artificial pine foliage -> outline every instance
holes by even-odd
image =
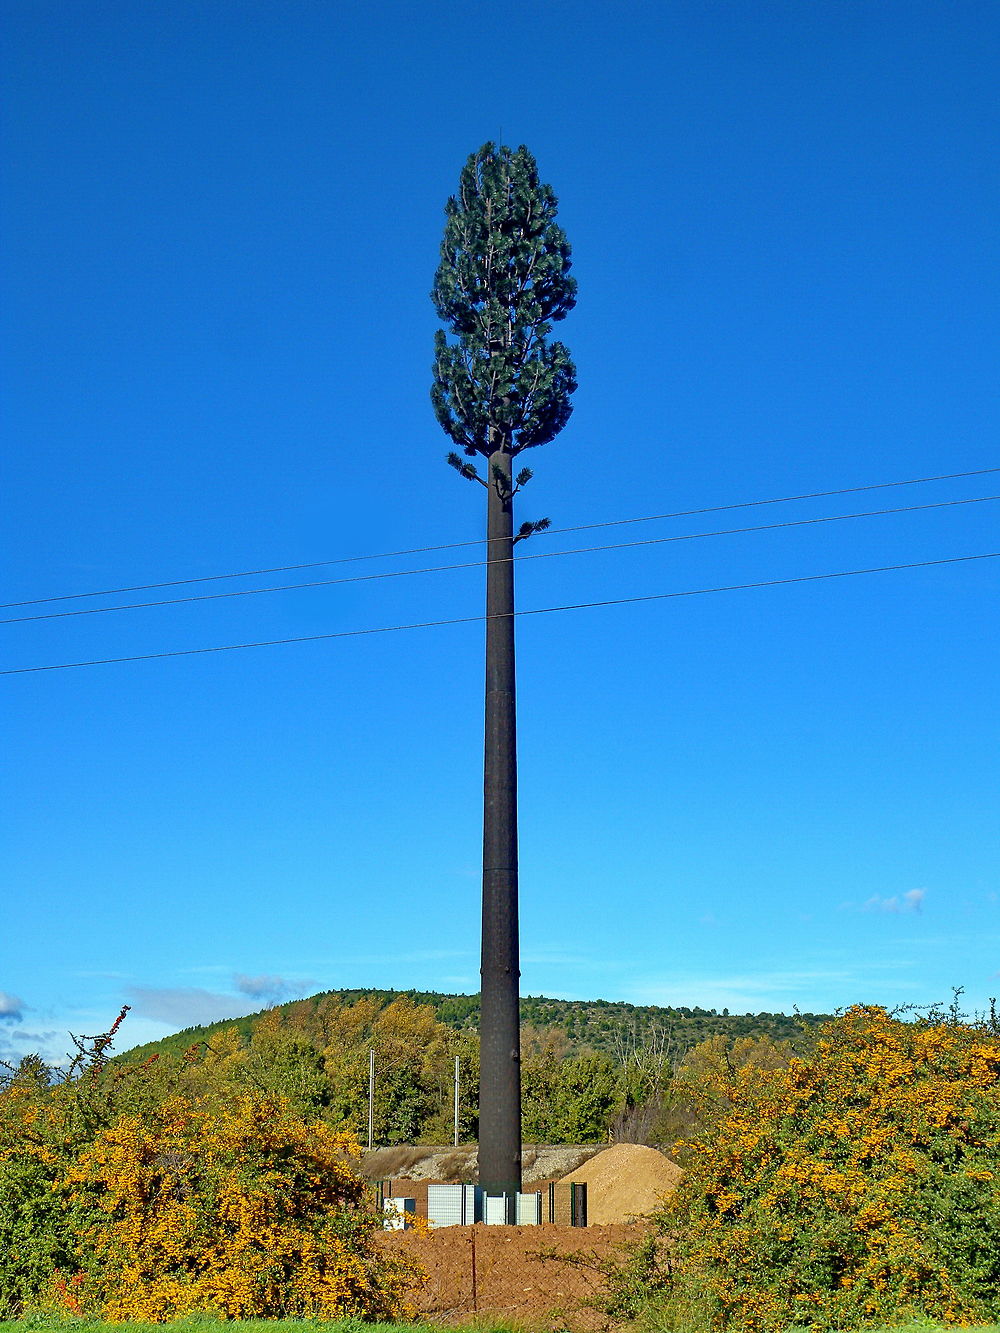
[[[489,143],[470,156],[461,174],[459,192],[446,203],[447,219],[432,297],[438,316],[449,325],[454,341],[441,329],[436,336],[432,403],[441,427],[468,456],[510,453],[551,441],[566,424],[572,409],[568,398],[576,388],[575,367],[564,344],[548,341],[552,322],[562,319],[575,304],[576,282],[570,275],[570,247],[555,219],[557,202],[551,187],[540,183],[535,159],[523,145],[515,151]]]

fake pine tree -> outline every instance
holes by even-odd
[[[437,331],[432,399],[438,422],[462,452],[449,453],[447,461],[465,478],[487,488],[486,665],[479,1182],[491,1193],[521,1189],[517,807],[513,545],[548,526],[548,519],[524,522],[514,534],[513,497],[532,479],[530,468],[515,469],[514,459],[526,449],[550,442],[569,420],[576,372],[565,345],[548,340],[552,322],[562,320],[575,303],[576,281],[569,276],[571,249],[555,220],[557,201],[550,187],[539,182],[536,161],[524,146],[515,150],[489,143],[469,158],[461,174],[458,194],[447,201],[445,231],[432,296],[437,313],[451,332]]]

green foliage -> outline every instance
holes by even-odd
[[[635,1321],[670,1286],[670,1276],[665,1244],[661,1238],[648,1234],[636,1246],[624,1247],[613,1257],[595,1264],[602,1279],[602,1290],[594,1303],[599,1310],[616,1321]]]
[[[101,1313],[119,1319],[146,1317],[158,1321],[176,1314],[208,1309],[240,1314],[356,1315],[367,1319],[410,1313],[405,1294],[415,1274],[375,1243],[382,1219],[367,1207],[365,1189],[352,1161],[358,1151],[354,1136],[304,1113],[326,1096],[321,1060],[312,1044],[263,1024],[245,1049],[236,1029],[220,1034],[210,1052],[191,1048],[174,1060],[147,1059],[140,1064],[108,1063],[112,1032],[79,1041],[80,1057],[62,1078],[50,1077],[41,1062],[28,1059],[0,1081],[0,1317],[35,1308],[57,1314]],[[255,1085],[255,1064],[276,1085],[286,1084],[299,1102]]]
[[[367,1133],[368,1051],[376,1050],[375,1142],[384,1145],[451,1142],[454,1057],[461,1057],[461,1141],[475,1140],[478,1128],[478,997],[428,993],[354,990],[322,993],[249,1018],[184,1032],[116,1058],[111,1067],[125,1070],[152,1061],[140,1084],[149,1107],[170,1093],[196,1090],[200,1098],[224,1098],[244,1091],[280,1094],[301,1114],[353,1129],[363,1140]],[[700,1122],[701,1109],[692,1102],[690,1083],[719,1062],[723,1049],[739,1062],[755,1050],[786,1063],[789,1053],[808,1050],[819,1019],[812,1015],[720,1015],[712,1012],[525,997],[521,999],[525,1142],[600,1142],[608,1137],[667,1145]]]
[[[685,1007],[638,1006],[626,1002],[561,1000],[540,996],[522,996],[520,1002],[521,1028],[556,1029],[567,1039],[566,1054],[598,1050],[616,1057],[623,1032],[642,1045],[657,1033],[670,1036],[672,1057],[678,1061],[684,1053],[709,1037],[739,1038],[767,1036],[777,1042],[789,1042],[796,1053],[810,1048],[816,1031],[831,1015],[807,1013],[788,1015],[778,1013],[740,1014]],[[324,992],[302,1000],[287,1002],[268,1012],[282,1014],[282,1024],[312,1039],[322,1030],[324,1009],[330,1005],[350,1006],[362,1000],[383,1008],[400,998],[432,1009],[437,1020],[453,1029],[478,1032],[479,995],[447,995],[413,990],[347,989]],[[153,1056],[177,1056],[201,1041],[213,1045],[221,1033],[235,1029],[243,1046],[248,1045],[255,1026],[265,1020],[264,1013],[193,1028],[133,1049],[117,1059],[132,1063]]]
[[[544,1143],[595,1143],[607,1140],[609,1125],[622,1100],[621,1071],[609,1057],[597,1053],[554,1060],[544,1047],[538,1054],[529,1054],[522,1061],[523,1128],[525,1141]]]
[[[876,1007],[855,1007],[826,1025],[812,1054],[775,1061],[705,1060],[700,1072],[705,1130],[689,1144],[685,1178],[658,1224],[671,1241],[671,1282],[663,1317],[673,1330],[689,1326],[754,1333],[806,1324],[817,1330],[886,1323],[917,1315],[958,1324],[1000,1316],[1000,1033],[994,1025],[936,1013],[909,1023]]]
[[[524,146],[515,150],[489,143],[471,155],[461,173],[459,191],[446,205],[447,219],[432,296],[437,313],[456,339],[451,343],[443,330],[436,334],[432,403],[441,428],[469,455],[490,455],[499,449],[511,454],[552,440],[572,413],[569,398],[576,387],[575,368],[564,345],[547,341],[552,322],[564,318],[575,303],[576,282],[569,275],[571,253],[564,233],[555,221],[557,201],[551,187],[540,182],[535,160]]]
[[[0,1249],[4,1257],[0,1265],[0,1313],[17,1313],[41,1291],[55,1270],[68,1268],[74,1264],[76,1247],[73,1220],[54,1191],[59,1178],[60,1161],[57,1154],[40,1152],[36,1143],[26,1142],[16,1147],[11,1142],[12,1117],[5,1115],[0,1133]]]
[[[170,1098],[151,1117],[121,1116],[82,1151],[64,1178],[72,1200],[90,1208],[87,1224],[78,1230],[79,1266],[69,1281],[57,1277],[52,1286],[54,1298],[70,1311],[95,1312],[114,1320],[161,1320],[208,1310],[233,1318],[279,1316],[353,1316],[369,1319],[412,1313],[405,1297],[415,1278],[413,1268],[376,1244],[382,1217],[365,1206],[365,1189],[354,1168],[358,1147],[353,1137],[295,1115],[281,1097],[240,1095],[227,1106],[200,1105],[185,1097]]]
[[[76,1038],[77,1052],[69,1072],[59,1077],[34,1056],[28,1056],[0,1080],[0,1314],[16,1314],[37,1297],[55,1271],[77,1266],[80,1210],[66,1198],[61,1185],[81,1149],[115,1117],[120,1106],[150,1106],[149,1090],[135,1075],[145,1070],[108,1067],[108,1055],[113,1037],[125,1014],[124,1009],[110,1031],[95,1038]]]
[[[565,1061],[561,1066],[552,1109],[554,1142],[575,1143],[591,1143],[607,1140],[607,1128],[622,1098],[620,1069],[606,1055],[592,1054]]]

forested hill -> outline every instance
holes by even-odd
[[[734,1014],[692,1007],[639,1006],[624,1002],[599,1000],[584,1001],[525,996],[520,1001],[522,1027],[529,1033],[559,1033],[567,1056],[592,1051],[620,1055],[624,1047],[641,1046],[652,1038],[661,1043],[668,1042],[676,1056],[707,1038],[720,1035],[730,1039],[764,1036],[799,1048],[809,1043],[812,1030],[831,1016],[809,1013],[790,1015],[780,1013]],[[213,1035],[235,1027],[246,1044],[265,1012],[280,1015],[282,1027],[313,1039],[323,1027],[323,1015],[333,1005],[353,1005],[362,1000],[383,1008],[400,999],[431,1008],[438,1021],[458,1031],[477,1031],[479,1020],[479,996],[405,990],[350,989],[329,991],[277,1006],[275,1010],[262,1011],[204,1026],[192,1027],[127,1052],[130,1061],[154,1054],[179,1053],[196,1043],[211,1042]]]
[[[369,1056],[375,1054],[376,1076],[372,1108],[374,1142],[386,1145],[448,1142],[453,1134],[455,1061],[459,1062],[460,1141],[473,1142],[478,1134],[479,1073],[478,996],[409,991],[346,990],[325,992],[240,1018],[188,1029],[115,1058],[126,1084],[153,1101],[187,1088],[192,1096],[227,1100],[248,1087],[280,1096],[297,1112],[364,1135],[369,1116]],[[526,997],[522,1000],[522,1128],[527,1143],[577,1144],[607,1141],[672,1142],[698,1119],[692,1084],[715,1076],[721,1066],[781,1067],[792,1054],[812,1047],[821,1015],[734,1015],[696,1008],[637,1006],[625,1003]],[[124,1076],[125,1066],[141,1077]]]

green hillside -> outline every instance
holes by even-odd
[[[430,992],[358,989],[326,992],[232,1020],[185,1030],[117,1057],[115,1063],[139,1071],[148,1096],[167,1096],[181,1087],[197,1088],[197,1095],[228,1098],[247,1088],[281,1095],[301,1114],[318,1117],[367,1135],[370,1052],[374,1051],[377,1074],[372,1112],[375,1142],[386,1145],[448,1142],[452,1133],[455,1058],[460,1068],[460,1138],[468,1143],[478,1136],[479,1069],[478,996]],[[692,1124],[697,1112],[689,1084],[722,1061],[774,1064],[811,1048],[822,1016],[763,1013],[736,1015],[697,1008],[638,1006],[623,1002],[563,1000],[531,995],[521,1000],[523,1127],[524,1142],[552,1144],[604,1142],[608,1139],[667,1143]]]
[[[734,1014],[692,1007],[637,1006],[626,1002],[565,1000],[529,995],[520,1000],[522,1026],[542,1034],[555,1031],[565,1038],[566,1055],[594,1052],[616,1055],[623,1046],[642,1045],[652,1038],[669,1043],[674,1058],[709,1037],[722,1036],[731,1041],[744,1037],[764,1037],[791,1044],[796,1051],[809,1045],[812,1031],[831,1016],[811,1013],[788,1015],[780,1013]],[[129,1061],[156,1055],[179,1054],[195,1043],[212,1042],[213,1035],[235,1027],[246,1045],[264,1013],[281,1015],[282,1026],[312,1038],[318,1025],[321,1009],[332,1001],[351,1006],[360,1000],[375,1001],[381,1008],[401,999],[431,1007],[438,1021],[457,1031],[475,1032],[479,1026],[479,996],[407,990],[350,989],[328,991],[234,1019],[226,1019],[210,1025],[190,1027],[168,1037],[127,1051]]]

